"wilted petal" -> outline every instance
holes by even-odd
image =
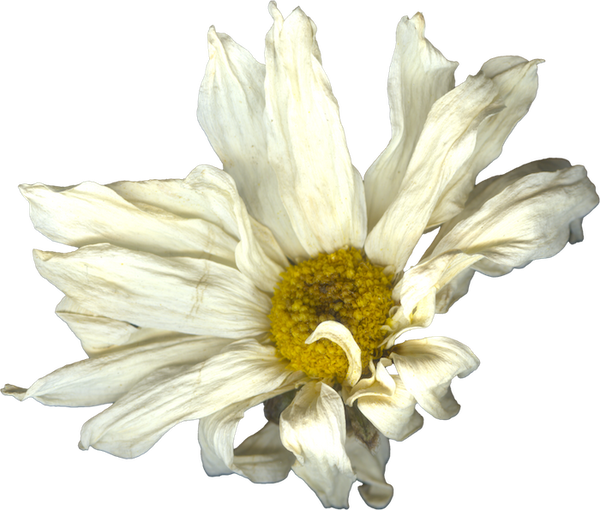
[[[445,224],[419,264],[408,270],[394,290],[394,299],[401,300],[407,309],[441,290],[446,285],[471,267],[490,276],[499,276],[507,273],[516,267],[522,267],[533,260],[550,257],[557,253],[569,242],[579,242],[582,238],[581,221],[599,202],[594,187],[587,177],[585,169],[580,166],[571,167],[566,160],[542,160],[525,165],[504,175],[486,180],[476,186],[467,203],[463,212]]]
[[[350,460],[345,450],[346,432],[344,405],[335,390],[322,382],[310,382],[302,387],[288,408],[283,411],[280,418],[280,432],[283,445],[296,456],[296,460],[292,467],[295,473],[307,483],[326,507],[348,508],[348,496],[351,486],[355,479]]]
[[[31,397],[47,405],[76,406],[90,406],[111,403],[124,395],[136,384],[153,372],[165,366],[189,364],[201,362],[218,353],[232,341],[228,339],[188,337],[182,334],[181,338],[172,338],[117,350],[65,366],[38,380],[27,390],[9,385],[12,391],[2,391],[21,400]]]
[[[435,101],[454,88],[454,72],[458,64],[447,60],[424,36],[425,21],[421,13],[417,13],[413,18],[403,17],[398,25],[396,33],[396,43],[388,79],[388,94],[392,132],[392,137],[387,147],[370,167],[365,175],[365,187],[368,210],[369,230],[373,228],[396,197],[404,178],[411,157],[431,108]]]
[[[448,419],[456,415],[460,408],[453,396],[450,387],[452,379],[457,376],[461,378],[467,376],[479,366],[479,360],[466,345],[451,339],[440,337],[432,337],[418,340],[408,340],[396,346],[390,356],[406,389],[410,392],[422,408],[438,419]]]
[[[292,372],[285,370],[285,362],[276,356],[274,347],[264,346],[251,339],[232,343],[227,350],[197,365],[158,370],[135,386],[110,407],[84,424],[81,434],[80,448],[85,449],[91,446],[120,457],[131,458],[143,454],[150,448],[171,428],[182,421],[202,418],[217,412],[228,406],[275,390],[283,385]]]
[[[233,338],[257,335],[268,331],[269,325],[267,315],[270,308],[270,299],[255,288],[249,280],[237,270],[208,260],[180,257],[165,258],[150,254],[102,244],[87,246],[67,254],[34,251],[34,260],[41,275],[47,279],[74,301],[86,304],[95,314],[131,323],[137,326],[177,331],[184,333]]]
[[[345,135],[340,121],[338,104],[333,95],[329,81],[321,65],[320,54],[315,37],[316,26],[298,7],[285,21],[272,1],[269,6],[274,23],[266,38],[265,122],[268,130],[267,146],[269,163],[275,171],[283,204],[290,217],[295,231],[304,248],[311,257],[321,253],[331,253],[345,246],[362,248],[366,232],[366,209],[362,179],[357,170],[353,168],[347,148]]]
[[[439,197],[458,169],[471,157],[476,145],[477,131],[483,120],[501,110],[501,105],[496,102],[497,88],[491,80],[480,73],[476,77],[469,76],[465,82],[446,94],[435,102],[428,116],[406,172],[404,183],[394,200],[380,220],[367,237],[365,250],[371,262],[385,267],[392,266],[398,274],[402,271],[414,247],[424,231]]]

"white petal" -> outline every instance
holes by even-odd
[[[365,502],[372,508],[383,508],[388,505],[393,495],[393,487],[386,482],[384,477],[385,467],[390,455],[389,439],[380,434],[378,439],[378,443],[373,452],[361,441],[352,436],[348,437],[346,443],[346,450],[351,462],[353,469],[356,474],[359,481],[364,482],[358,489]]]
[[[528,61],[520,57],[511,56],[509,57],[497,57],[485,63],[482,68],[482,73],[493,81],[498,88],[499,98],[506,107],[499,113],[484,120],[477,132],[477,143],[472,155],[456,173],[440,197],[437,205],[429,221],[428,228],[444,223],[462,210],[469,194],[473,189],[477,175],[500,155],[504,142],[515,126],[528,111],[536,95],[538,86],[537,65],[543,61],[538,60]]]
[[[335,390],[321,382],[310,382],[301,388],[288,408],[283,411],[280,418],[280,432],[283,445],[296,456],[296,461],[292,467],[295,473],[307,483],[326,507],[348,508],[348,496],[351,486],[355,479],[350,461],[345,451],[346,429],[344,405]]]
[[[469,267],[493,276],[505,274],[516,267],[521,267],[536,259],[551,257],[560,251],[568,241],[575,242],[581,240],[581,220],[598,204],[598,197],[582,166],[571,167],[566,160],[544,160],[525,165],[504,175],[484,181],[476,186],[463,212],[445,224],[420,263],[407,272],[394,290],[394,299],[400,300],[409,309],[431,294],[436,293]]]
[[[434,102],[454,88],[454,72],[458,64],[447,60],[443,56],[424,36],[425,21],[422,14],[418,13],[412,18],[403,17],[398,25],[396,33],[396,43],[388,79],[388,94],[392,135],[389,144],[368,170],[365,176],[365,187],[368,210],[369,230],[375,225],[395,198],[401,186],[412,154],[423,128],[427,116]]]
[[[199,439],[203,465],[206,472],[211,476],[216,476],[234,473],[244,476],[257,483],[274,482],[280,481],[287,477],[295,458],[293,454],[283,447],[280,438],[278,425],[269,421],[264,428],[241,443],[239,447],[234,450],[233,445],[238,423],[243,418],[245,411],[265,400],[294,389],[300,382],[291,378],[285,384],[276,390],[232,405],[199,420]]]
[[[349,330],[341,323],[334,321],[325,321],[320,323],[317,327],[305,341],[306,344],[310,344],[321,339],[326,339],[333,342],[342,348],[348,360],[349,366],[344,383],[353,387],[360,378],[362,371],[361,351]]]
[[[475,272],[473,269],[466,269],[461,272],[447,284],[438,291],[435,297],[436,304],[435,313],[446,313],[453,304],[467,293],[472,279]]]
[[[187,364],[201,362],[218,353],[232,341],[228,339],[188,337],[183,334],[181,338],[172,338],[147,344],[121,349],[65,366],[38,380],[27,390],[14,387],[10,394],[21,400],[31,397],[47,405],[76,406],[90,406],[111,403],[126,394],[132,387],[154,371],[166,366]]]
[[[267,134],[264,122],[264,88],[265,66],[257,62],[245,49],[238,45],[227,35],[218,33],[211,27],[208,34],[209,60],[199,93],[198,110],[198,119],[216,153],[222,161],[224,170],[234,178],[238,189],[246,204],[251,215],[269,228],[288,256],[294,260],[304,259],[307,255],[294,232],[287,212],[280,197],[276,175],[269,165],[267,155]]]
[[[408,167],[401,189],[381,219],[369,234],[365,246],[366,253],[371,261],[385,267],[392,265],[398,274],[402,271],[411,252],[424,231],[439,197],[456,172],[471,156],[476,144],[477,130],[484,119],[500,110],[502,106],[495,102],[497,88],[491,80],[480,73],[474,77],[468,77],[466,81],[435,102],[428,116]]]
[[[409,391],[407,391],[402,381],[398,376],[389,374],[385,368],[392,363],[387,359],[382,357],[372,378],[361,380],[353,389],[350,395],[346,400],[347,405],[351,405],[355,401],[359,410],[377,429],[387,437],[399,441],[404,440],[422,427],[423,419],[415,409],[416,400]]]
[[[315,36],[316,28],[310,19],[298,8],[285,20],[272,1],[269,6],[274,23],[266,38],[265,122],[268,130],[268,156],[270,164],[276,173],[282,200],[302,245],[311,257],[321,253],[330,253],[345,246],[363,247],[366,231],[366,209],[362,177],[352,166],[339,116],[339,109],[320,61],[320,55]]]
[[[396,346],[391,356],[399,375],[407,390],[411,393],[422,408],[438,419],[449,419],[457,414],[460,407],[454,398],[450,389],[451,380],[455,377],[465,377],[475,370],[479,365],[479,360],[467,346],[449,338],[437,337],[431,337],[418,340],[408,340]]]
[[[292,373],[285,369],[285,362],[276,356],[274,347],[264,346],[251,339],[232,343],[227,350],[191,367],[162,369],[143,380],[110,407],[84,424],[81,434],[80,448],[85,449],[91,446],[120,457],[131,458],[142,454],[150,448],[173,426],[183,421],[201,418],[217,412],[228,406],[259,395],[271,392],[282,386]]]
[[[236,270],[207,260],[179,257],[164,258],[154,255],[103,244],[87,246],[66,254],[34,251],[34,259],[40,274],[56,286],[74,301],[84,303],[95,314],[131,323],[137,326],[177,331],[184,333],[235,338],[262,334],[270,328],[267,316],[270,308],[270,300],[266,295],[257,290],[247,278]]]
[[[238,241],[219,227],[203,219],[182,217],[159,208],[132,204],[120,196],[110,188],[91,182],[86,182],[74,187],[58,188],[40,184],[20,186],[21,192],[30,203],[30,215],[35,228],[54,241],[78,247],[91,244],[105,243],[164,256],[187,256],[208,258],[233,265],[235,260],[234,253]]]

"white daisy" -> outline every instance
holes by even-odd
[[[389,437],[400,441],[422,426],[415,402],[437,418],[448,418],[459,412],[448,386],[455,375],[466,376],[479,362],[465,345],[442,337],[400,342],[400,333],[426,325],[463,295],[475,270],[496,276],[558,252],[569,241],[581,240],[580,221],[598,202],[584,170],[559,159],[535,162],[473,188],[475,175],[498,155],[505,138],[529,107],[537,89],[536,63],[513,57],[488,61],[480,74],[453,89],[454,66],[422,38],[421,16],[401,20],[390,79],[393,139],[365,176],[366,202],[362,181],[350,162],[336,104],[321,66],[312,23],[298,9],[285,21],[272,5],[275,24],[267,39],[266,71],[228,37],[209,31],[211,57],[200,94],[199,118],[227,172],[201,165],[184,180],[115,183],[104,187],[89,182],[69,189],[36,185],[23,187],[36,227],[51,239],[80,248],[68,254],[36,253],[39,272],[66,294],[57,311],[77,334],[90,358],[44,377],[27,390],[8,385],[3,392],[56,405],[115,404],[83,426],[81,443],[125,457],[137,456],[152,446],[165,431],[182,420],[199,419],[203,461],[209,474],[237,472],[257,481],[277,481],[291,468],[311,486],[326,506],[346,507],[348,490],[356,477],[365,483],[361,493],[369,505],[380,507],[388,503],[392,490],[383,477]],[[299,286],[295,269],[319,277],[317,289],[342,304],[316,313],[291,305],[284,313],[274,305],[290,302],[290,293],[271,299],[274,286],[284,292],[280,273],[285,269],[284,281]],[[270,398],[266,428],[233,451],[233,435],[244,410]],[[363,311],[374,303],[362,288],[371,289],[378,279],[382,293],[388,286],[393,301],[378,324],[368,324],[364,342],[355,329],[373,317]],[[440,233],[420,263],[404,273],[405,263],[423,231],[441,225]],[[314,320],[320,325],[304,336],[311,345],[294,357],[286,348],[297,335],[293,328],[279,335],[289,321],[305,324]],[[324,280],[345,257],[344,272],[358,273],[361,267],[376,276]],[[317,350],[338,368],[330,373],[312,364]],[[367,303],[351,311],[359,326],[339,317],[361,298]],[[363,248],[367,258],[386,271],[375,269],[359,257]],[[357,288],[345,289],[347,279],[357,281]],[[387,372],[393,362],[399,375]]]

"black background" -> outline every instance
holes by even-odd
[[[25,12],[13,19],[19,33],[5,57],[9,72],[5,123],[10,124],[3,177],[5,218],[11,218],[4,251],[7,299],[0,377],[24,382],[63,360],[80,355],[71,339],[49,313],[56,294],[36,279],[27,260],[27,247],[40,241],[27,227],[21,204],[10,187],[20,178],[42,178],[65,181],[85,176],[107,178],[123,175],[183,173],[198,159],[212,159],[191,119],[192,98],[203,60],[202,31],[213,20],[259,52],[261,34],[268,24],[260,1],[219,4],[205,2],[180,10],[168,4],[128,12],[87,8],[76,13],[77,22],[55,5],[47,11]],[[586,489],[582,461],[593,441],[594,426],[587,418],[595,359],[596,260],[599,252],[595,218],[590,219],[591,240],[584,247],[570,251],[557,260],[496,284],[479,280],[472,296],[434,329],[455,334],[475,345],[487,362],[481,374],[456,388],[466,407],[465,415],[449,425],[430,424],[425,434],[396,451],[391,476],[399,488],[399,505],[421,501],[479,505],[491,500],[507,503],[519,498],[525,503],[567,495],[573,504]],[[35,491],[19,491],[18,497],[27,501],[44,494],[100,497],[118,493],[124,502],[143,501],[150,496],[165,496],[176,502],[194,502],[228,508],[250,501],[271,509],[297,502],[307,508],[316,507],[311,498],[294,480],[275,490],[253,490],[240,481],[208,483],[197,470],[191,426],[177,431],[147,459],[128,467],[95,455],[81,457],[72,447],[81,414],[43,411],[35,406],[1,402],[2,442],[0,446],[5,488],[35,487]],[[521,127],[499,167],[506,167],[536,154],[555,153],[586,160],[594,172],[597,156],[587,119],[598,112],[590,98],[594,87],[591,23],[576,11],[550,12],[503,8],[483,14],[448,4],[428,10],[431,23],[430,36],[469,70],[490,53],[509,50],[544,54],[551,60],[544,70],[544,92],[531,118]],[[319,20],[329,68],[340,93],[358,164],[364,166],[386,138],[381,84],[394,18],[416,5],[381,2],[351,9],[341,2],[335,11],[307,1],[307,7]]]

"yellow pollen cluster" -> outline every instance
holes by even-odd
[[[386,335],[386,331],[381,329],[388,319],[388,312],[393,305],[390,278],[383,274],[383,268],[374,265],[355,248],[343,248],[331,254],[320,254],[315,258],[290,267],[281,275],[282,279],[274,290],[270,315],[272,339],[281,355],[290,361],[288,368],[292,370],[300,370],[313,377],[324,378],[335,378],[340,382],[345,378],[348,368],[348,360],[342,349],[330,340],[322,339],[308,345],[304,342],[322,321],[336,321],[348,328],[361,350],[363,371],[367,367],[370,360],[381,355],[378,347]]]

